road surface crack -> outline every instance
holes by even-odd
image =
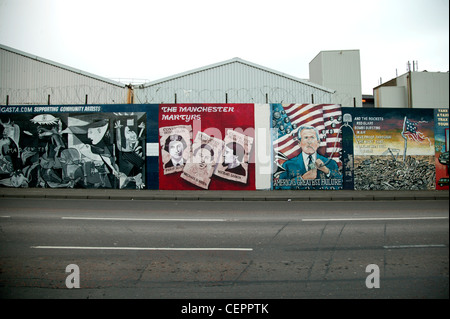
[[[324,226],[321,231],[321,232],[317,246],[315,255],[312,263],[310,267],[309,268],[307,278],[307,288],[311,277],[313,268],[314,268],[320,248],[321,242],[324,235],[325,230],[328,224],[328,222],[326,222]]]
[[[135,284],[138,284],[141,280],[143,275],[149,266],[151,264],[147,263],[145,267],[141,270]]]
[[[273,241],[284,229],[285,228],[289,225],[290,222],[288,222],[280,228],[276,234],[272,237],[271,241]]]
[[[330,267],[333,261],[336,250],[336,248],[340,239],[344,229],[346,225],[345,222],[341,229],[338,236],[337,237],[334,246],[332,250],[331,255],[327,263],[325,264],[326,268],[325,274],[324,276],[326,277],[330,269]]]
[[[247,272],[248,268],[253,264],[253,260],[252,259],[249,263],[237,277],[233,282],[234,283],[236,282],[241,278],[243,274]]]

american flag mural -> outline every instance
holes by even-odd
[[[429,138],[425,136],[425,134],[418,130],[418,124],[422,122],[414,122],[405,117],[404,121],[404,125],[402,133],[402,135],[406,136],[409,140],[421,143],[425,141],[428,141],[431,145],[431,142]]]
[[[342,117],[341,105],[333,104],[272,104],[272,134],[273,146],[277,162],[280,166],[285,161],[293,158],[297,156],[302,152],[297,141],[297,136],[298,129],[302,126],[311,126],[318,129],[320,137],[320,147],[319,151],[323,155],[336,161],[341,168],[342,164],[341,158],[342,146],[342,137],[341,133]]]

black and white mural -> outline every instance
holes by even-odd
[[[141,189],[145,188],[146,112],[116,113],[52,113],[32,114],[28,113],[10,114],[0,114],[0,185],[10,187],[86,188],[132,188]]]

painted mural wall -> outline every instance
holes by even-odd
[[[353,179],[353,186],[355,190],[420,190],[435,189],[436,172],[435,167],[434,111],[430,109],[347,109],[343,108],[344,134],[354,142],[347,144],[343,159],[344,165],[347,169],[346,173]]]
[[[1,145],[0,166],[0,185],[11,187],[85,188],[113,188],[122,189],[127,188],[146,189],[146,162],[147,112],[128,112],[118,107],[86,106],[65,106],[39,107],[3,107],[0,116]]]
[[[341,127],[342,123],[342,113],[340,105],[318,104],[293,104],[287,105],[271,104],[272,118],[272,136],[274,156],[274,162],[276,166],[276,170],[273,175],[273,189],[342,189],[342,163],[341,159],[342,143]]]
[[[231,190],[286,189],[305,190],[309,189],[330,190],[411,190],[448,189],[448,160],[449,144],[448,109],[378,109],[344,108],[334,104],[143,104],[134,105],[117,105],[4,106],[0,106],[0,187],[94,188],[184,190]]]
[[[159,167],[159,188],[165,190],[193,190],[197,189],[212,190],[255,190],[255,164],[253,147],[254,139],[254,104],[161,104],[159,110],[159,146],[160,150]]]
[[[449,109],[435,109],[435,158],[436,180],[436,189],[439,190],[449,189],[449,149],[450,151],[449,144],[450,140],[449,135]]]

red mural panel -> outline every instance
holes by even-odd
[[[255,190],[254,129],[254,104],[160,104],[159,116],[159,189],[164,190]]]

